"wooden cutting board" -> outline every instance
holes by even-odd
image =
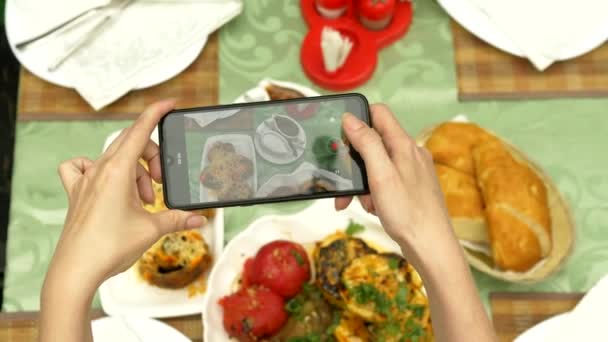
[[[456,22],[452,22],[459,100],[520,99],[555,98],[566,97],[600,97],[608,95],[608,43],[580,57],[570,60],[556,63],[543,72],[537,71],[527,59],[516,57],[502,51],[486,43],[467,31]]]
[[[510,342],[526,330],[540,322],[558,314],[572,310],[580,300],[584,294],[580,293],[526,293],[498,292],[490,294],[490,302],[494,327],[500,342]]]
[[[188,68],[175,77],[159,85],[144,89],[132,91],[114,103],[96,112],[85,102],[75,90],[54,85],[35,76],[25,69],[21,68],[18,96],[18,120],[24,121],[31,120],[77,120],[132,119],[138,116],[147,105],[160,99],[173,97],[178,99],[178,107],[183,108],[217,104],[218,100],[218,34],[214,33],[209,38],[202,52]]]
[[[39,312],[17,312],[15,313],[0,313],[0,341],[38,341],[38,326]],[[175,328],[183,334],[193,342],[203,342],[202,338],[203,334],[201,318],[200,314],[182,317],[159,319],[163,322]],[[105,316],[101,309],[96,309],[91,314],[92,319]]]

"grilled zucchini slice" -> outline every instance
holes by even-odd
[[[364,321],[359,317],[347,311],[344,311],[341,317],[338,325],[334,331],[334,337],[337,342],[366,342],[370,341],[370,335],[367,327]]]
[[[335,234],[328,237],[317,245],[316,249],[313,255],[315,263],[316,277],[316,282],[324,296],[330,303],[339,306],[344,306],[340,292],[344,287],[341,280],[343,270],[350,264],[352,260],[365,255],[378,253],[361,239],[351,237],[345,234]]]
[[[407,308],[407,299],[411,297],[411,288],[408,284],[411,277],[408,273],[408,262],[398,254],[380,254],[366,255],[355,259],[345,268],[342,274],[342,281],[344,286],[341,290],[342,299],[346,305],[346,309],[358,315],[365,320],[371,322],[381,322]]]

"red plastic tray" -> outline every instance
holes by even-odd
[[[407,1],[397,1],[393,18],[387,27],[381,30],[372,30],[368,29],[360,23],[358,14],[352,0],[346,11],[341,17],[334,19],[325,18],[318,13],[315,0],[301,0],[301,10],[304,18],[310,29],[303,41],[300,56],[303,69],[309,78],[320,86],[332,90],[341,91],[354,88],[366,82],[372,75],[375,69],[379,50],[402,38],[407,32],[412,22],[413,10],[411,2]],[[331,27],[350,38],[353,43],[352,49],[344,65],[334,73],[326,72],[323,62],[321,47],[321,32],[325,26]]]

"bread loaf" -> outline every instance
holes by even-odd
[[[438,126],[426,142],[425,146],[431,153],[435,162],[463,172],[472,176],[475,176],[475,167],[472,156],[472,147],[489,140],[495,140],[497,139],[483,130],[483,129],[472,123],[447,122]]]
[[[528,166],[514,159],[502,142],[496,140],[477,145],[473,149],[473,158],[477,175],[477,179],[486,207],[485,212],[489,230],[489,235],[494,263],[501,269],[519,271],[526,271],[549,254],[551,247],[551,226],[546,187],[539,176]]]
[[[448,211],[450,215],[455,233],[459,239],[478,243],[488,243],[488,239],[487,228],[484,215],[484,205],[481,194],[476,181],[474,177],[470,175],[452,168],[439,164],[435,164],[437,174],[442,191],[444,195]]]

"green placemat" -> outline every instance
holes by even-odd
[[[428,126],[462,113],[510,141],[525,151],[551,175],[572,206],[578,228],[576,249],[563,270],[542,284],[524,286],[504,283],[474,271],[475,279],[485,301],[490,291],[586,291],[608,270],[608,159],[604,150],[608,143],[608,99],[531,101],[521,102],[480,102],[458,103],[449,19],[434,1],[417,1],[414,23],[409,35],[380,53],[378,67],[372,79],[357,90],[363,93],[373,102],[384,102],[393,108],[403,126],[413,135]],[[9,238],[4,311],[37,310],[41,283],[62,225],[66,210],[66,200],[55,168],[61,160],[80,155],[96,157],[108,133],[129,124],[125,122],[96,122],[46,123],[18,123]],[[299,66],[299,48],[306,29],[301,19],[297,0],[284,1],[246,0],[244,13],[220,31],[220,97],[222,103],[229,103],[245,90],[254,86],[264,77],[288,80],[311,85]],[[290,213],[304,208],[308,202],[226,209],[226,238],[231,238],[256,218],[269,213]]]

